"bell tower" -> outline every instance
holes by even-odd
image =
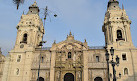
[[[119,65],[114,67],[115,69],[115,70],[116,77],[121,78],[116,80],[120,81],[137,81],[136,78],[136,71],[135,67],[137,67],[136,60],[137,54],[136,56],[137,50],[134,46],[132,42],[130,27],[131,22],[128,17],[124,8],[124,6],[123,5],[121,9],[119,6],[119,2],[116,0],[109,0],[106,13],[105,14],[104,25],[102,26],[102,30],[104,33],[105,37],[106,49],[109,53],[109,62],[115,61],[116,63],[116,59],[115,58],[119,57]],[[112,81],[114,76],[113,77],[114,71],[114,70],[111,63],[110,62],[108,67],[109,67],[110,81]],[[115,48],[113,50],[114,54],[112,57],[112,54],[110,52],[111,47]],[[119,74],[121,74],[121,77],[119,77]],[[126,73],[129,72],[131,73]],[[110,76],[111,75],[113,76]],[[131,76],[133,77],[130,77]]]
[[[35,47],[33,48],[38,47],[39,44],[42,40],[42,38],[45,32],[44,31],[43,23],[39,16],[39,7],[38,7],[36,2],[33,3],[35,4],[32,4],[29,8],[29,10],[27,14],[25,15],[26,14],[22,14],[21,19],[17,26],[17,36],[16,40],[15,49],[20,48]]]
[[[122,10],[119,6],[119,2],[116,0],[109,0],[107,8],[107,12],[105,14],[104,24],[102,28],[103,31],[105,36],[105,40],[106,46],[112,46],[116,48],[124,47],[129,48],[134,47],[132,41],[130,29],[130,26],[131,22],[128,17],[124,8],[124,7],[123,5]]]
[[[35,48],[40,48],[40,44],[42,40],[43,36],[45,32],[44,31],[43,23],[39,16],[39,7],[38,7],[36,2],[33,3],[35,4],[32,4],[29,8],[29,10],[27,14],[22,14],[21,18],[16,28],[17,28],[17,33],[16,42],[14,48],[15,49],[12,49],[9,53],[10,57],[9,55],[9,65],[5,66],[7,69],[4,70],[4,72],[8,72],[9,73],[3,76],[8,78],[7,79],[7,81],[13,81],[15,80],[22,81],[30,81],[31,79],[31,75],[32,71],[31,73],[32,63],[34,58],[33,55],[34,57]],[[4,80],[2,81],[6,81],[6,80]]]

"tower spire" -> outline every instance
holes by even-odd
[[[37,2],[35,1],[33,5],[36,6],[37,6]]]
[[[68,36],[67,34],[67,40],[74,40],[74,36],[72,35],[71,30]]]
[[[72,35],[71,30],[69,34],[71,36]]]
[[[26,14],[38,14],[39,16],[39,10],[40,12],[38,5],[37,7],[37,2],[35,1],[29,8],[29,12]]]

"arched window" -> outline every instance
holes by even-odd
[[[100,60],[99,56],[96,56],[96,62],[99,62]]]
[[[25,33],[23,36],[23,43],[27,43],[27,39],[28,35]]]
[[[17,62],[20,62],[21,58],[21,55],[18,55],[17,60]]]
[[[19,70],[20,69],[16,68],[16,75],[19,75]]]
[[[44,57],[42,55],[41,59],[41,63],[45,62],[44,61]]]
[[[128,69],[126,68],[124,68],[124,75],[128,75]]]
[[[74,75],[71,73],[66,73],[64,76],[64,81],[74,81]],[[60,81],[62,80],[57,80]],[[78,79],[77,81],[79,81]]]
[[[104,80],[100,77],[97,77],[93,80],[96,81],[102,81]]]
[[[117,39],[122,39],[122,31],[121,30],[117,30]]]
[[[68,58],[71,58],[71,52],[68,52]]]
[[[36,80],[39,81],[44,81],[44,78],[42,77],[40,77]]]

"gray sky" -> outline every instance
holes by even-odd
[[[44,45],[50,47],[55,39],[57,42],[57,43],[62,41],[66,39],[67,33],[68,35],[71,29],[72,33],[73,34],[74,34],[75,39],[80,41],[84,42],[84,39],[87,39],[88,45],[91,46],[104,46],[105,44],[104,38],[104,34],[102,31],[102,27],[106,10],[107,10],[107,4],[108,0],[36,0],[38,4],[37,4],[40,8],[41,10],[40,15],[42,19],[42,8],[44,8],[47,6],[51,11],[55,12],[58,16],[57,18],[54,18],[52,12],[50,15],[51,19],[51,23],[49,17],[48,18],[46,22],[45,29],[45,33],[44,40],[46,40],[48,42]],[[16,10],[16,5],[13,4],[12,0],[0,0],[0,11],[1,9],[0,18],[0,46],[4,55],[7,55],[7,52],[11,50],[14,46],[16,38],[16,35],[17,31],[16,26],[18,23],[23,12],[26,14],[30,5],[34,3],[35,0],[25,0],[25,3],[19,7],[19,10]],[[122,2],[129,17],[132,22],[131,27],[131,32],[134,45],[137,47],[137,4],[136,6],[137,0],[119,0],[120,2],[120,7],[122,7]]]

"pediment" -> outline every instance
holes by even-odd
[[[66,50],[64,49],[69,50],[73,50],[71,49],[76,50],[82,50],[86,49],[84,50],[88,49],[88,46],[81,42],[76,40],[70,40],[72,41],[68,40],[67,40],[60,42],[54,45],[53,45],[51,49],[58,50]]]

